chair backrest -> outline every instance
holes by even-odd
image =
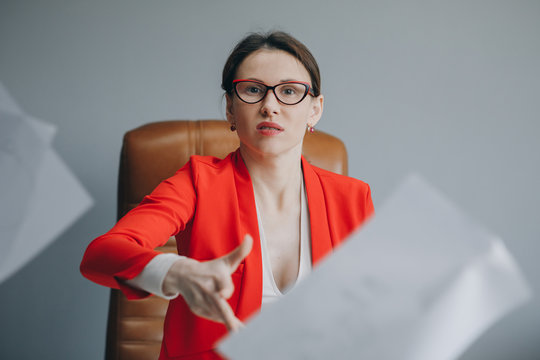
[[[133,208],[163,180],[171,176],[188,161],[191,155],[210,155],[223,158],[239,146],[238,136],[230,131],[228,122],[220,120],[208,120],[188,121],[178,120],[151,123],[125,133],[121,155],[118,188],[118,219]],[[128,301],[120,291],[112,289],[110,299],[106,355],[106,360],[118,360],[122,359],[136,360],[157,359],[160,349],[163,331],[163,323],[168,304],[166,300],[154,296],[141,300]],[[303,156],[314,165],[341,174],[347,174],[347,153],[343,142],[335,137],[316,130],[315,132],[306,134],[303,147]],[[175,238],[171,237],[167,244],[159,250],[166,252],[176,252]]]

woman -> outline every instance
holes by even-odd
[[[128,298],[141,298],[153,293],[171,299],[164,324],[164,337],[160,359],[210,359],[219,357],[213,350],[217,341],[229,330],[235,330],[264,305],[278,298],[311,270],[312,266],[342,241],[373,212],[369,186],[361,181],[329,172],[310,165],[300,154],[306,129],[312,130],[322,116],[324,98],[320,93],[320,76],[317,64],[307,47],[291,36],[281,31],[267,34],[252,34],[243,39],[230,54],[223,71],[222,87],[226,93],[226,114],[232,130],[238,132],[241,147],[223,160],[211,157],[195,156],[173,176],[162,183],[133,210],[124,217],[107,233],[97,238],[89,245],[81,265],[83,275],[100,284],[121,289]],[[153,249],[164,244],[171,235],[176,235],[179,255],[160,254]]]

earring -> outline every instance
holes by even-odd
[[[230,129],[232,132],[236,131],[236,125],[235,124],[231,124]]]
[[[308,125],[308,127],[307,128],[310,133],[313,133],[315,130],[313,126]]]

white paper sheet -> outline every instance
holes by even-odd
[[[0,83],[0,259],[0,283],[14,273],[41,251],[90,207],[92,203],[92,199],[52,148],[51,144],[56,130],[52,125],[25,114]]]
[[[0,109],[3,111],[16,115],[22,115],[24,114],[22,110],[15,100],[13,99],[7,90],[0,81]]]
[[[34,194],[36,182],[36,177],[42,162],[43,155],[48,146],[45,140],[38,135],[31,123],[23,116],[5,111],[0,108],[0,216],[0,233],[5,240],[0,241],[0,265],[4,262],[9,255],[13,242],[8,240],[16,237],[21,227],[29,207],[31,198]]]
[[[371,221],[328,258],[306,279],[281,300],[267,308],[247,324],[246,328],[224,340],[219,347],[220,351],[231,359],[378,359],[422,360],[455,359],[486,329],[505,314],[529,299],[532,293],[514,261],[500,240],[468,219],[450,202],[418,176],[409,176]]]

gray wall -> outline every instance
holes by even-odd
[[[60,1],[0,0],[0,79],[28,113],[57,125],[59,130],[53,145],[96,200],[96,205],[42,254],[10,280],[0,285],[0,359],[101,359],[104,349],[108,291],[82,278],[77,269],[87,243],[112,225],[115,218],[117,170],[122,133],[147,122],[165,119],[223,118],[219,72],[233,44],[248,31],[280,29],[290,32],[310,46],[321,66],[326,109],[318,128],[343,138],[350,152],[350,174],[371,183],[376,207],[381,205],[399,179],[414,169],[442,190],[475,219],[502,237],[521,265],[536,293],[540,293],[539,269],[540,236],[540,160],[540,1],[447,1],[313,0],[253,2],[245,0],[225,1]],[[462,359],[540,359],[540,303],[537,299],[499,322],[468,350]]]

